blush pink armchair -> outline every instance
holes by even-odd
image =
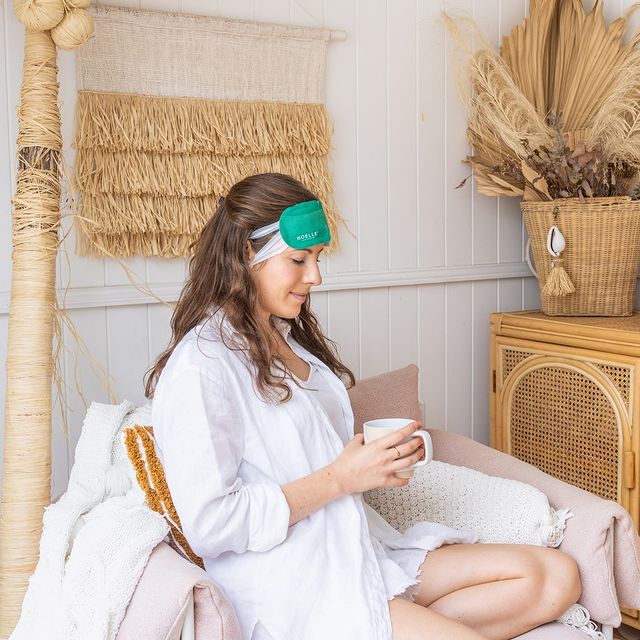
[[[606,637],[612,638],[612,628],[621,624],[620,607],[640,608],[640,541],[628,513],[614,502],[607,501],[556,479],[523,462],[464,437],[433,429],[434,459],[475,469],[486,474],[519,480],[534,486],[545,493],[553,508],[569,507],[574,515],[568,522],[561,548],[577,560],[584,589],[579,603],[588,609],[593,620],[601,624]],[[233,607],[210,576],[162,543],[155,549],[139,582],[117,636],[118,640],[242,640]],[[419,420],[421,412],[418,400],[418,368],[412,365],[403,369],[360,381],[350,392],[357,428],[366,420],[376,417],[407,417]],[[586,640],[588,636],[582,631],[552,622],[520,636],[518,640]]]

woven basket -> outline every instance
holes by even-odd
[[[522,202],[521,206],[531,245],[541,292],[542,312],[551,316],[627,316],[632,314],[637,275],[640,264],[640,201],[632,201],[627,197],[593,198],[583,202],[576,198],[559,199],[547,202]],[[565,269],[575,287],[575,292],[564,296],[552,296],[543,294],[542,289],[547,279],[551,266],[551,259],[546,247],[548,231],[554,223],[553,210],[558,207],[557,224],[566,241],[566,248],[562,254]]]

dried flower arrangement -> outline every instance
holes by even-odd
[[[470,39],[462,32],[471,27],[474,40],[478,38],[477,27],[468,20],[444,17],[449,29],[465,54],[468,84],[465,99],[468,115],[468,139],[474,153],[468,157],[480,192],[487,195],[521,196],[525,201],[573,197],[627,196],[640,199],[640,33],[633,34],[626,43],[623,39],[635,5],[607,27],[604,17],[602,0],[597,0],[588,15],[581,0],[531,0],[530,15],[504,38],[499,52],[487,44],[474,51],[467,43]]]

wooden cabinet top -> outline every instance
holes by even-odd
[[[491,315],[491,332],[497,336],[506,336],[577,347],[640,357],[640,312],[636,312],[630,317],[571,317],[547,316],[537,310],[519,312],[495,313]]]

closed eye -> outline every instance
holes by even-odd
[[[299,265],[303,265],[305,262],[305,260],[300,260],[292,258],[292,260],[295,264]],[[320,261],[318,258],[315,262],[320,263]]]

